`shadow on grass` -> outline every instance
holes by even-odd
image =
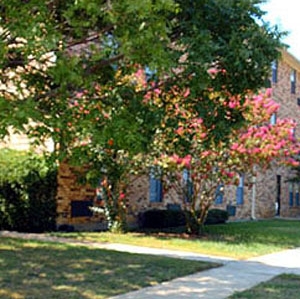
[[[222,242],[230,244],[238,244],[245,243],[243,244],[257,243],[269,245],[271,244],[286,247],[300,247],[300,221],[296,220],[263,220],[261,221],[252,221],[231,223],[215,225],[206,225],[203,234],[198,236],[185,233],[185,228],[181,227],[161,230],[146,230],[140,231],[140,237],[151,236],[163,240],[169,240],[173,238],[185,239],[187,240],[196,242],[201,241],[211,241]]]
[[[86,298],[101,299],[156,284],[181,276],[204,270],[216,265],[207,263],[141,255],[94,249],[78,246],[69,246],[65,244],[48,243],[5,238],[1,238],[0,249],[0,298],[57,298]]]

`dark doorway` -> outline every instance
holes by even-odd
[[[277,190],[276,194],[277,192],[276,199],[276,216],[280,216],[281,200],[281,175],[277,175]]]

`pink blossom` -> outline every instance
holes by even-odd
[[[261,149],[259,148],[254,148],[252,152],[252,153],[257,154],[261,153]]]
[[[178,155],[174,154],[173,157],[172,155],[170,159],[177,164],[181,164],[182,162],[182,160]]]
[[[121,192],[119,196],[120,201],[121,200],[125,199],[125,194]]]
[[[182,136],[184,133],[184,128],[183,127],[179,127],[175,132],[179,135]]]
[[[184,98],[187,98],[190,94],[190,90],[191,89],[187,88],[183,95]]]
[[[191,160],[192,160],[192,156],[189,154],[183,158],[182,159],[182,163],[186,168],[190,168]]]
[[[237,107],[238,106],[237,102],[230,101],[228,105],[229,107],[229,108],[233,109]]]
[[[76,92],[75,97],[78,98],[82,98],[84,94],[84,92]]]
[[[234,143],[233,145],[232,143],[231,150],[237,150],[239,146],[239,144],[238,143]]]
[[[211,154],[210,151],[203,151],[201,156],[203,157],[201,158],[204,158],[210,155]]]
[[[207,71],[209,75],[215,75],[220,71],[216,68],[213,67],[207,70]]]
[[[265,93],[267,97],[271,97],[272,95],[272,88],[267,88]]]
[[[155,88],[154,91],[156,95],[160,95],[161,94],[161,90],[159,88]]]
[[[233,178],[235,174],[232,172],[225,172],[225,173],[229,178]]]

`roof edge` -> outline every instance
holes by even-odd
[[[295,56],[290,53],[285,49],[281,49],[283,50],[280,50],[281,54],[281,60],[282,60],[287,63],[292,67],[298,71],[299,73],[300,71],[300,62]]]

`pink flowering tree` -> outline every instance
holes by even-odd
[[[168,101],[168,106],[161,130],[156,139],[157,151],[154,162],[163,169],[166,188],[175,188],[181,196],[184,209],[187,213],[187,228],[190,233],[197,233],[201,232],[209,209],[214,202],[218,185],[235,184],[239,173],[245,173],[255,165],[263,170],[267,169],[274,163],[293,165],[298,164],[293,158],[300,150],[299,143],[295,139],[293,133],[296,123],[290,119],[278,119],[274,125],[270,123],[271,116],[278,111],[279,106],[271,97],[271,90],[267,90],[256,95],[249,92],[243,96],[232,96],[225,90],[218,92],[208,90],[203,99],[191,100],[188,88],[181,90],[175,88],[168,93],[152,94],[152,102]],[[200,117],[196,108],[198,102],[202,101],[209,107],[209,101],[213,103],[212,109],[207,108],[205,117]],[[238,121],[237,117],[243,117],[244,124],[236,126]],[[220,124],[227,127],[217,135],[216,126],[221,130]]]

